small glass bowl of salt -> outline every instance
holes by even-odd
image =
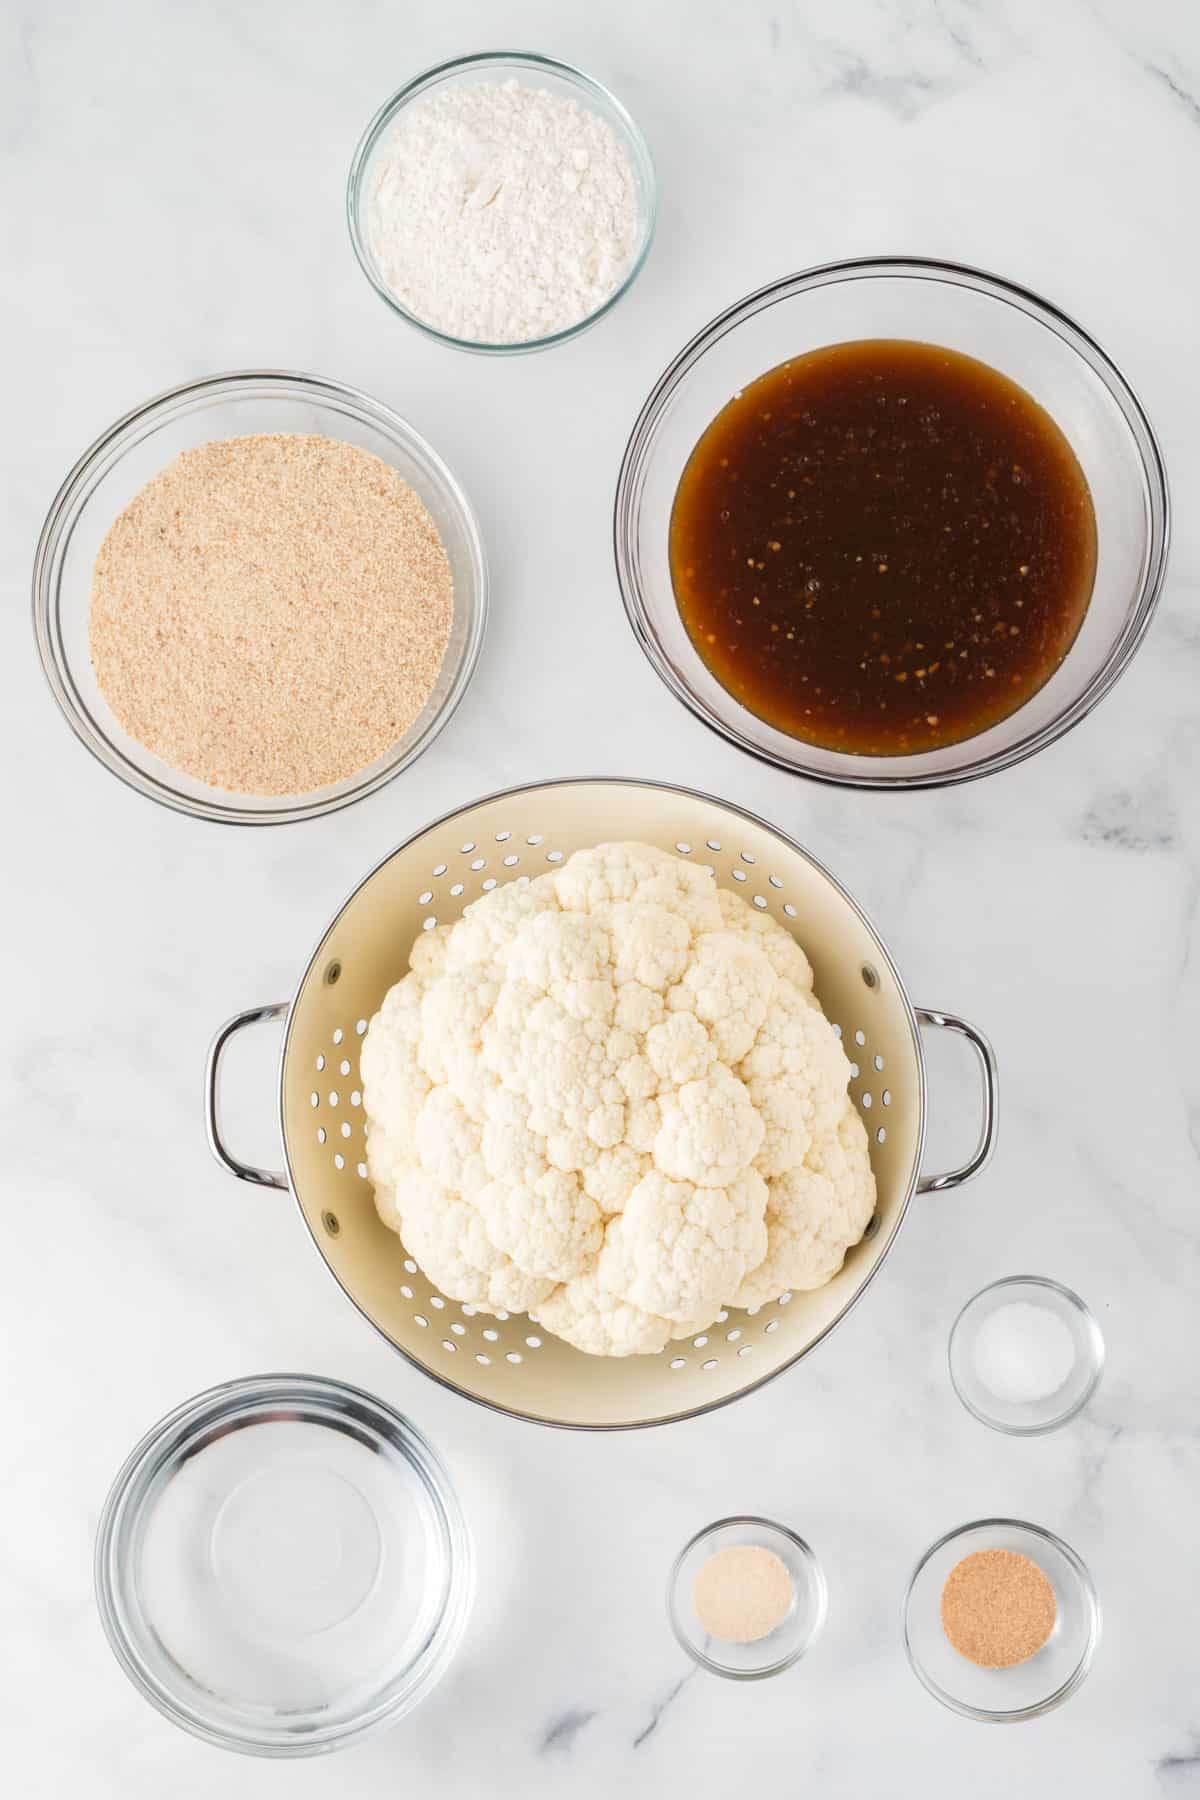
[[[949,1371],[955,1391],[967,1410],[988,1427],[1013,1435],[1035,1435],[1055,1430],[1075,1416],[1095,1392],[1104,1366],[1104,1342],[1097,1320],[1085,1302],[1072,1290],[1046,1277],[1022,1276],[999,1280],[974,1295],[961,1310],[951,1330],[948,1348]]]

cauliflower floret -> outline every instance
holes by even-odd
[[[736,1306],[758,1306],[788,1290],[810,1290],[824,1285],[841,1269],[848,1248],[859,1242],[876,1206],[876,1187],[870,1166],[867,1133],[854,1106],[849,1102],[834,1131],[814,1142],[804,1162],[788,1170],[769,1184],[766,1212],[768,1246],[765,1257],[744,1280],[732,1299]]]
[[[707,1328],[724,1306],[758,1303],[830,1279],[872,1215],[875,1199],[866,1134],[848,1094],[849,1062],[813,994],[810,962],[782,924],[718,887],[703,867],[644,844],[606,844],[579,853],[535,882],[517,881],[473,901],[459,921],[422,934],[410,953],[410,972],[391,990],[368,1029],[360,1060],[368,1162],[380,1216],[445,1296],[487,1311],[526,1312],[582,1351],[608,1355],[649,1353]]]
[[[706,1029],[692,1013],[676,1011],[646,1032],[645,1053],[658,1082],[666,1089],[703,1077],[716,1057],[716,1050]]]
[[[513,1187],[499,1181],[488,1184],[476,1198],[490,1241],[509,1254],[523,1270],[564,1284],[585,1273],[594,1263],[604,1239],[603,1218],[594,1200],[584,1191],[577,1175],[551,1168],[530,1187]]]
[[[703,868],[647,845],[614,843],[575,853],[554,876],[559,905],[565,910],[595,912],[609,902],[634,900],[658,905],[683,918],[692,934],[720,928],[721,916],[714,882]]]
[[[489,962],[505,968],[515,942],[519,925],[540,913],[558,910],[554,889],[540,881],[528,884],[512,883],[469,905],[451,929],[447,958],[454,967]]]
[[[691,1181],[704,1186],[724,1186],[736,1179],[739,1172],[752,1162],[762,1143],[765,1128],[744,1086],[723,1064],[716,1064],[709,1074],[660,1097],[660,1125],[652,1149],[657,1167],[673,1179]]]
[[[450,1087],[432,1087],[417,1117],[413,1136],[417,1156],[424,1171],[447,1189],[459,1191],[469,1198],[475,1197],[487,1181],[488,1175],[481,1152],[481,1132],[479,1123],[468,1115]]]
[[[546,1298],[554,1286],[553,1280],[535,1277],[521,1268],[490,1240],[477,1206],[431,1179],[418,1176],[411,1180],[403,1199],[402,1230],[406,1249],[446,1297],[490,1311],[528,1312]]]
[[[693,956],[679,985],[671,991],[667,1002],[674,1009],[690,1011],[709,1029],[719,1054],[726,1063],[734,1064],[750,1051],[778,982],[768,958],[742,934],[722,931],[702,935],[694,946]]]
[[[767,1252],[767,1233],[764,1217],[767,1195],[766,1182],[750,1168],[727,1187],[704,1188],[670,1180],[657,1170],[646,1175],[630,1195],[621,1217],[609,1227],[598,1266],[602,1283],[640,1308],[676,1321],[691,1321],[709,1307],[715,1312]]]
[[[368,1113],[368,1143],[374,1138],[381,1168],[395,1158],[396,1149],[410,1144],[431,1083],[417,1059],[420,1024],[421,985],[412,977],[394,986],[364,1039],[359,1068],[364,1089],[373,1097]],[[386,1128],[373,1124],[375,1120],[386,1121]]]
[[[602,918],[609,931],[614,979],[620,983],[634,982],[653,991],[662,992],[679,979],[686,967],[690,938],[689,924],[680,915],[663,907],[639,900],[619,902],[599,908],[593,916]]]
[[[534,1321],[575,1347],[590,1354],[619,1357],[660,1352],[672,1337],[672,1322],[642,1310],[607,1290],[594,1272],[557,1288],[537,1309]]]
[[[789,981],[802,992],[811,995],[813,983],[813,971],[805,952],[789,932],[767,913],[747,905],[739,896],[728,890],[719,890],[718,901],[725,929],[746,936],[767,957],[780,981]]]

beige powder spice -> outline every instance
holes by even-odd
[[[781,1623],[792,1605],[794,1591],[790,1573],[779,1555],[762,1545],[729,1545],[713,1553],[697,1571],[693,1585],[693,1606],[697,1618],[707,1635],[729,1642],[752,1643],[766,1637]]]
[[[398,473],[379,458],[352,445],[316,435],[272,434],[213,441],[182,453],[143,488],[110,527],[94,565],[89,631],[92,663],[101,691],[123,729],[173,768],[225,790],[265,796],[302,794],[359,772],[392,747],[419,715],[433,691],[448,643],[453,607],[452,578],[446,553],[428,509]]]

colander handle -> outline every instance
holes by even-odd
[[[205,1073],[205,1123],[210,1150],[218,1162],[233,1175],[250,1184],[287,1191],[289,1186],[286,1175],[243,1163],[233,1156],[222,1139],[219,1121],[218,1087],[221,1062],[226,1045],[243,1028],[259,1023],[276,1022],[285,1018],[289,1009],[287,1002],[254,1007],[238,1013],[223,1024],[214,1036],[208,1054]]]
[[[961,1186],[979,1174],[989,1162],[994,1150],[997,1132],[997,1064],[991,1045],[983,1033],[961,1017],[949,1013],[917,1007],[916,1012],[921,1028],[945,1029],[964,1037],[976,1055],[982,1078],[982,1119],[979,1139],[973,1155],[958,1168],[939,1175],[921,1175],[917,1187],[917,1193],[940,1192]]]

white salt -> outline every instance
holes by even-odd
[[[1065,1385],[1077,1359],[1073,1337],[1067,1325],[1051,1310],[1025,1302],[1013,1302],[997,1308],[982,1323],[974,1339],[973,1358],[977,1377],[996,1399],[1009,1404],[1026,1404],[1047,1398]]]

